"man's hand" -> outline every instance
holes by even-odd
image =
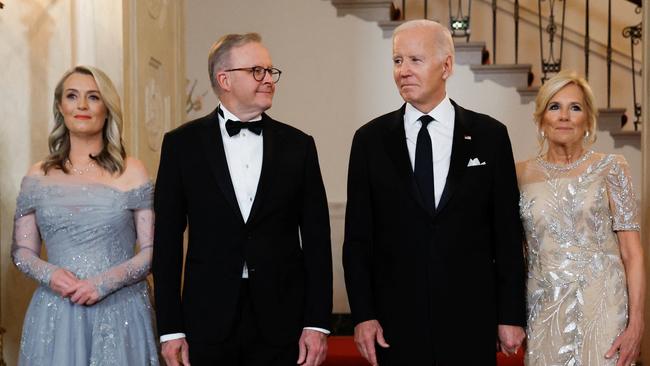
[[[62,268],[58,268],[53,272],[51,276],[49,285],[52,290],[56,292],[63,297],[69,297],[75,291],[78,280],[76,276],[69,271]]]
[[[384,348],[388,348],[389,344],[385,340],[383,336],[383,330],[378,321],[376,320],[369,320],[360,323],[355,326],[354,336],[354,340],[359,351],[364,358],[373,366],[378,366],[375,348],[375,342]]]
[[[299,357],[297,363],[298,365],[311,366],[318,366],[325,361],[328,347],[327,344],[327,334],[315,330],[307,329],[303,329],[299,342]]]
[[[161,352],[165,361],[168,366],[190,366],[189,357],[189,348],[185,338],[180,338],[167,341],[162,343],[162,347]]]
[[[521,345],[526,336],[525,332],[523,328],[518,326],[504,325],[499,324],[498,327],[498,336],[500,344],[500,349],[505,355],[510,356],[516,354],[518,349]]]
[[[99,293],[97,289],[94,284],[87,280],[80,280],[74,287],[74,292],[70,296],[70,300],[75,303],[79,305],[87,305],[89,306],[95,304],[99,299]]]

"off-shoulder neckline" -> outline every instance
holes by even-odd
[[[126,194],[146,188],[153,186],[153,182],[149,180],[132,188],[125,190],[115,187],[105,183],[88,181],[89,182],[43,182],[47,176],[39,175],[26,175],[22,180],[32,180],[41,184],[41,185],[54,186],[95,186],[113,191],[122,194]]]

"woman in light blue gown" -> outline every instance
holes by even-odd
[[[78,66],[65,73],[55,89],[54,107],[55,125],[49,137],[50,154],[45,160],[34,165],[23,179],[17,202],[12,250],[13,261],[20,270],[39,283],[26,313],[20,348],[19,365],[63,365],[70,366],[103,365],[158,365],[158,355],[146,277],[149,271],[153,247],[153,187],[141,162],[125,155],[122,138],[122,118],[119,97],[110,79],[101,71],[92,67]],[[42,241],[47,246],[47,260],[40,258]]]

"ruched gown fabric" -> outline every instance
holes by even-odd
[[[152,209],[153,187],[150,182],[128,191],[123,191],[98,183],[69,182],[58,178],[28,176],[23,179],[17,203],[12,254],[14,262],[21,271],[39,282],[28,308],[24,321],[18,365],[59,365],[74,366],[99,365],[104,366],[113,365],[128,366],[159,365],[156,337],[153,327],[153,313],[145,279],[150,267],[152,248],[153,213]],[[92,306],[77,305],[50,289],[48,285],[52,274],[58,268],[65,268],[81,279],[87,279],[97,287],[101,300]],[[45,242],[48,257],[47,262],[39,258],[41,239]],[[141,250],[135,254],[136,239]]]
[[[576,162],[566,166],[550,164],[539,157],[518,164],[518,176],[521,194],[520,209],[527,240],[528,274],[527,286],[528,318],[526,364],[532,366],[587,366],[616,365],[616,357],[606,361],[604,356],[616,338],[627,326],[628,302],[625,272],[620,253],[617,231],[639,230],[637,204],[627,163],[622,156],[589,152]]]

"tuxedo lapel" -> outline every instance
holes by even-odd
[[[406,142],[406,137],[404,127],[404,118],[405,104],[399,110],[391,114],[387,131],[384,140],[388,155],[392,160],[396,171],[404,187],[413,197],[424,210],[431,215],[434,215],[429,210],[425,204],[420,194],[415,180]]]
[[[452,101],[455,111],[454,131],[453,135],[452,150],[449,170],[444,188],[436,212],[440,212],[446,206],[459,184],[466,169],[470,157],[472,140],[467,127],[468,122],[465,117],[464,110]]]
[[[261,203],[270,187],[273,174],[277,144],[277,131],[274,127],[273,123],[274,121],[264,113],[262,115],[262,120],[264,124],[263,135],[263,156],[261,172],[255,196],[247,223],[253,222],[259,213]]]
[[[236,215],[243,221],[240,209],[238,205],[227,163],[216,109],[213,113],[206,117],[204,121],[204,130],[200,137],[207,161],[210,168],[215,177],[219,188]]]

